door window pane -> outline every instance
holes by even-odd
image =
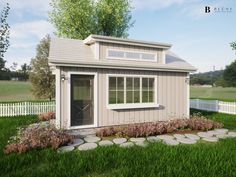
[[[74,87],[73,90],[73,100],[91,100],[91,95],[90,80],[86,80],[82,78],[78,80],[75,79],[73,87]]]

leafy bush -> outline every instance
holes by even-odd
[[[47,112],[49,113],[45,113],[41,114],[38,116],[39,120],[43,121],[47,121],[53,119],[55,119],[55,112]]]
[[[199,130],[204,131],[216,128],[220,128],[224,126],[223,125],[222,123],[215,122],[211,120],[205,118],[201,116],[201,117],[195,115],[189,119],[180,119],[163,122],[145,123],[134,124],[119,126],[110,127],[102,128],[97,129],[96,133],[97,135],[102,137],[118,135],[120,136],[137,137],[149,136],[175,132],[181,130],[189,129],[190,130]]]
[[[15,140],[10,144],[9,144],[5,147],[4,152],[7,154],[14,152],[18,153],[22,153],[33,149],[39,149],[51,147],[55,149],[63,145],[65,145],[72,142],[74,138],[73,136],[67,134],[63,131],[61,130],[57,130],[56,128],[48,126],[43,126],[45,127],[29,127],[25,129],[20,130],[17,136],[17,137],[12,138]]]

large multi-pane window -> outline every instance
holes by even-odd
[[[109,89],[108,87],[109,92],[108,96],[109,102],[110,105],[119,104],[129,104],[148,103],[155,103],[155,98],[154,98],[156,94],[155,91],[155,77],[140,77],[124,76],[120,77],[113,76],[109,76],[108,81],[110,82],[108,83]]]

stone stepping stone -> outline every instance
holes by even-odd
[[[130,138],[129,140],[132,142],[142,142],[146,140],[145,138],[141,137],[137,138]]]
[[[159,136],[155,136],[158,137],[158,138],[163,140],[170,139],[174,139],[174,137],[170,135],[157,135]]]
[[[162,141],[164,142],[164,143],[171,146],[175,146],[179,144],[179,142],[175,140],[171,139],[167,139]]]
[[[226,129],[216,129],[214,130],[223,134],[225,134],[230,130]]]
[[[98,143],[100,146],[107,146],[114,145],[112,144],[114,143],[109,140],[103,140]]]
[[[236,138],[236,132],[228,132],[228,134],[229,136],[234,138],[235,136]]]
[[[193,144],[198,143],[196,142],[198,141],[187,138],[179,138],[181,139],[177,139],[177,141],[183,144]]]
[[[78,147],[78,150],[82,151],[91,150],[97,148],[98,145],[95,143],[85,143],[81,145]]]
[[[83,139],[88,143],[94,143],[99,141],[102,139],[100,137],[92,136],[88,136]]]
[[[160,142],[161,140],[161,139],[155,136],[149,136],[148,138],[147,136],[147,141],[152,142]]]
[[[80,145],[84,143],[84,140],[80,139],[75,139],[74,142],[69,144],[70,146],[74,146],[75,147]]]
[[[206,137],[202,139],[202,140],[210,142],[217,142],[218,140],[218,138],[216,137]]]
[[[57,152],[62,153],[69,152],[74,150],[74,146],[64,146],[60,147],[57,151]]]
[[[200,140],[200,137],[194,134],[185,134],[186,137],[193,140]]]
[[[225,134],[214,130],[210,130],[212,131],[207,131],[206,133],[212,136],[218,135],[221,134]]]
[[[127,148],[134,146],[134,143],[130,142],[126,142],[121,144],[120,143],[120,147]]]
[[[204,132],[198,132],[197,135],[202,138],[205,138],[212,137],[212,135],[208,133]]]
[[[135,143],[137,146],[146,147],[148,146],[148,143],[144,141],[138,141]]]
[[[113,139],[113,142],[116,144],[121,144],[126,142],[128,140],[125,138],[117,138]]]
[[[181,138],[185,138],[185,135],[181,134],[175,134],[173,135],[176,139]]]
[[[220,134],[215,136],[218,138],[221,139],[231,138],[230,137],[228,134]]]

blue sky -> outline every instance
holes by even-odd
[[[186,60],[199,69],[200,72],[211,71],[214,65],[216,69],[222,69],[236,58],[235,52],[230,48],[229,43],[236,40],[236,25],[235,21],[236,17],[236,0],[133,0],[133,4],[134,8],[132,12],[135,22],[134,27],[129,30],[129,38],[152,41],[169,43],[173,44],[172,49],[175,53]],[[50,9],[49,0],[37,1],[39,0],[4,0],[0,2],[1,9],[5,2],[9,2],[11,7],[9,19],[11,30],[10,41],[11,45],[5,56],[7,62],[7,66],[11,66],[14,61],[20,65],[25,62],[29,63],[31,58],[35,56],[35,48],[40,39],[47,34],[52,34],[55,30],[53,26],[48,22],[48,12]],[[232,8],[232,12],[214,12],[214,7],[221,8]],[[204,11],[205,6],[211,6],[211,13],[207,14]]]

